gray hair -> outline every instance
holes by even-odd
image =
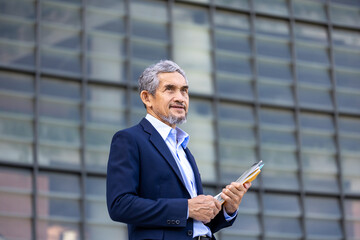
[[[148,91],[150,94],[155,95],[156,90],[159,84],[158,74],[161,73],[168,73],[177,72],[181,74],[185,79],[187,84],[188,82],[185,73],[176,63],[170,60],[161,60],[161,61],[146,68],[139,78],[138,81],[139,90],[140,92],[144,90]]]

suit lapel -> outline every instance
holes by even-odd
[[[195,160],[193,156],[188,148],[185,148],[184,150],[187,156],[188,160],[189,161],[194,173],[196,184],[198,196],[200,194],[203,194],[202,184],[200,174],[196,164]]]
[[[144,131],[150,134],[150,141],[165,159],[171,167],[175,173],[176,175],[182,183],[186,191],[187,192],[185,184],[179,169],[176,162],[162,137],[161,136],[157,131],[151,124],[149,121],[144,118],[143,118],[141,122],[140,123],[143,127]]]

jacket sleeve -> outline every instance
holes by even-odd
[[[222,206],[222,209],[210,223],[206,224],[211,230],[213,234],[220,230],[224,228],[232,226],[234,222],[237,217],[237,216],[232,219],[233,220],[227,221],[226,220],[224,214],[224,209]]]
[[[120,131],[114,135],[110,149],[107,172],[107,182],[106,187],[107,205],[110,216],[112,220],[145,227],[186,227],[186,221],[188,204],[187,199],[176,198],[172,199],[159,199],[153,200],[140,197],[138,192],[139,188],[140,168],[141,161],[139,155],[139,147],[133,135],[125,131]]]

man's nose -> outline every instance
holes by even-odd
[[[181,92],[183,91],[178,90],[180,91],[176,91],[175,96],[175,101],[184,102],[186,100],[186,96],[183,96],[185,95]]]

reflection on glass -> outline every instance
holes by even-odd
[[[7,217],[1,216],[0,217],[0,229],[1,237],[4,239],[31,239],[32,235],[32,225],[30,219],[24,219],[16,217],[6,216]]]
[[[289,39],[290,37],[290,30],[289,23],[285,21],[281,20],[276,20],[268,18],[261,17],[257,17],[256,22],[256,32],[262,34],[269,35],[267,36],[279,37]]]
[[[294,104],[293,93],[291,87],[287,85],[277,84],[272,83],[268,83],[264,82],[259,82],[259,90],[260,100],[263,102],[269,102],[277,104],[286,105],[292,105]]]
[[[280,217],[271,216],[266,216],[265,219],[265,233],[269,236],[281,236],[286,239],[286,236],[290,236],[295,239],[297,238],[301,238],[302,234],[302,231],[300,219],[296,218]]]
[[[297,79],[299,83],[300,84],[317,85],[325,87],[331,87],[330,69],[318,66],[314,66],[306,64],[302,64],[298,63],[296,67],[297,67]]]
[[[355,27],[359,26],[360,18],[360,13],[358,8],[354,7],[350,7],[332,4],[330,8],[330,13],[332,23],[340,24],[349,26],[353,26]]]
[[[222,74],[217,74],[216,82],[217,84],[218,90],[220,95],[224,97],[229,97],[239,99],[253,99],[254,97],[253,87],[252,82],[250,79],[242,79],[231,76],[227,76]]]
[[[31,1],[21,0],[14,0],[10,1],[6,0],[0,0],[0,14],[1,14],[23,18],[30,20],[34,20],[36,15],[35,12],[35,2]]]
[[[277,15],[286,16],[289,14],[288,7],[287,8],[288,5],[287,0],[253,0],[254,2],[255,10],[259,12],[262,12],[269,13]]]
[[[67,5],[61,5],[52,3],[49,1],[45,1],[41,6],[41,11],[42,9],[41,16],[43,21],[48,22],[53,24],[66,25],[69,27],[80,27],[81,17],[80,11],[78,7],[71,6]]]
[[[326,21],[327,17],[326,16],[326,12],[324,4],[320,2],[303,0],[293,0],[292,3],[293,3],[294,15],[297,17],[306,19],[310,19],[320,21]]]
[[[331,95],[329,90],[327,89],[321,90],[323,89],[318,89],[300,85],[299,89],[298,87],[298,92],[299,96],[300,106],[314,107],[318,108],[320,107],[324,109],[332,109],[333,107],[333,103]]]
[[[315,197],[307,196],[305,199],[305,209],[308,217],[319,218],[337,218],[337,219],[341,218],[341,211],[339,201],[338,199],[321,197]]]
[[[215,0],[215,4],[219,6],[228,7],[232,8],[233,9],[249,9],[249,4],[248,0]]]
[[[259,36],[256,41],[257,50],[257,54],[260,55],[270,57],[275,57],[279,58],[288,59],[288,61],[291,57],[289,42],[285,41],[279,41],[275,40],[263,39]]]
[[[80,236],[79,225],[80,224],[55,221],[47,220],[48,221],[43,220],[39,220],[37,223],[37,236],[39,240],[49,240],[47,239],[58,240],[68,239],[75,240],[80,240]]]
[[[327,29],[323,27],[320,27],[315,25],[300,23],[296,23],[295,30],[295,36],[297,40],[299,40],[311,42],[315,42],[325,44],[329,43],[328,42],[328,38]]]
[[[308,233],[308,237],[311,238],[321,237],[324,238],[334,238],[341,239],[343,236],[343,234],[341,226],[340,221],[330,220],[310,219],[306,219],[306,228]]]
[[[19,45],[13,42],[14,43],[8,42],[9,43],[2,42],[4,43],[0,43],[0,61],[1,65],[19,66],[24,67],[29,69],[33,69],[34,68],[35,60],[35,54],[34,47],[32,46],[23,45]]]

